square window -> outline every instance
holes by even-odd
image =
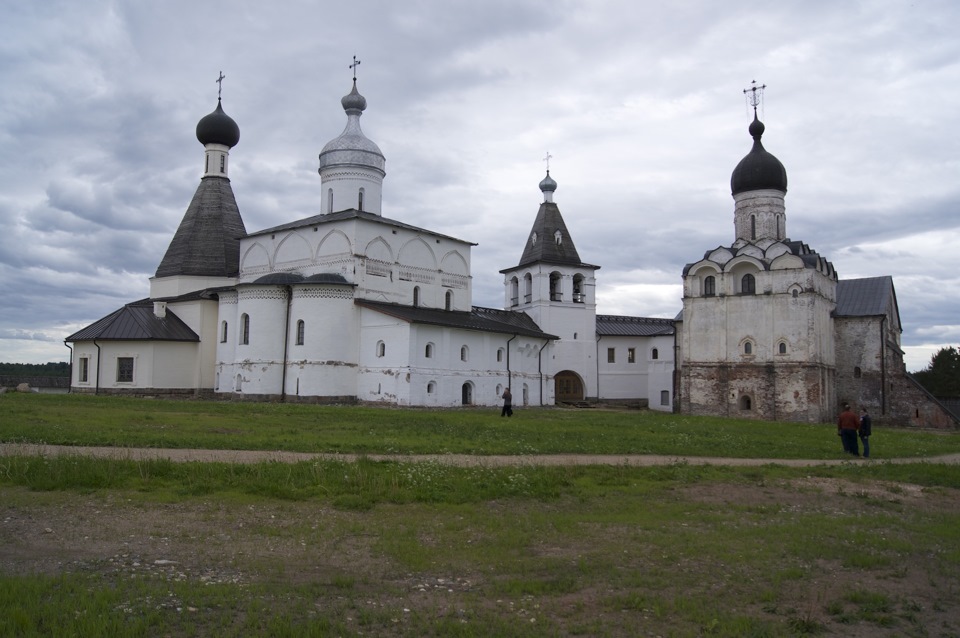
[[[635,348],[628,348],[627,358],[627,362],[630,363],[635,363],[636,359],[635,354]]]
[[[608,348],[607,351],[607,359],[608,363],[615,363],[615,348]]]
[[[78,381],[84,383],[88,382],[89,370],[89,358],[83,357],[78,360],[79,362]]]
[[[133,383],[134,361],[133,357],[118,357],[117,362],[117,382],[126,383]]]

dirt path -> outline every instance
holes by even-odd
[[[247,464],[268,461],[291,463],[315,460],[338,460],[350,463],[362,458],[376,461],[419,462],[434,462],[457,466],[509,466],[606,465],[653,466],[685,463],[694,465],[760,466],[772,464],[799,467],[822,465],[837,465],[854,462],[876,462],[900,464],[921,462],[960,465],[960,453],[924,458],[897,458],[878,461],[859,459],[764,459],[674,456],[670,455],[608,455],[586,454],[520,455],[491,455],[439,454],[416,455],[376,454],[342,454],[271,451],[103,447],[47,445],[20,443],[0,443],[0,456],[23,455],[36,455],[48,457],[77,455],[128,460],[170,460],[176,462],[215,462]]]

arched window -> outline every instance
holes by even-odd
[[[778,346],[778,353],[781,354],[786,354],[787,352],[787,345],[786,343],[781,341]]]
[[[854,377],[859,379],[862,375],[862,371],[860,367],[859,366],[854,368]]]
[[[531,245],[535,247],[538,237],[536,231],[531,234]]]
[[[225,172],[225,166],[226,156],[221,154],[220,159],[220,172],[223,173]]]
[[[504,349],[502,348],[497,349],[496,360],[498,362],[502,362],[504,358]]]
[[[415,286],[413,290],[413,307],[419,307],[420,303],[420,290],[419,286]]]
[[[559,272],[551,272],[549,281],[550,289],[550,301],[562,301],[561,284],[561,276]]]
[[[743,353],[746,355],[751,355],[752,353],[752,342],[748,341],[746,341],[743,345]]]
[[[331,187],[327,192],[327,213],[333,213],[333,191]]]
[[[585,303],[585,296],[583,290],[584,279],[583,275],[577,274],[573,276],[573,303]]]
[[[433,358],[434,346],[432,343],[427,343],[425,347],[425,358]]]
[[[530,303],[532,299],[532,276],[529,272],[524,275],[524,299],[525,303]]]
[[[228,324],[226,320],[221,321],[221,343],[226,343],[228,338]]]
[[[358,210],[362,212],[364,211],[364,189],[360,188],[358,192]]]
[[[755,278],[753,274],[748,273],[744,275],[741,280],[741,294],[756,294],[756,282]]]
[[[448,290],[445,295],[445,310],[450,311],[453,309],[453,292]]]
[[[510,286],[510,298],[511,306],[515,306],[519,305],[519,279],[515,276],[511,279]]]
[[[304,320],[298,320],[296,326],[296,336],[295,345],[304,345],[305,329],[305,324]]]
[[[249,345],[250,323],[249,314],[245,313],[241,315],[240,339],[239,340],[240,345]]]
[[[653,348],[651,352],[651,357],[654,361],[659,359],[659,352],[657,348]]]
[[[740,410],[749,411],[752,409],[752,400],[750,396],[745,395],[740,398],[739,403]]]
[[[558,246],[562,244],[562,234],[560,230],[556,230],[554,234],[555,242]]]
[[[799,294],[799,292],[797,289],[793,289],[791,293],[793,299],[794,298],[798,298]]]
[[[376,345],[376,356],[379,358],[385,356],[385,343],[382,341],[378,341]]]
[[[708,297],[712,297],[716,295],[716,280],[714,276],[710,275],[704,279],[704,283],[703,296]]]
[[[750,221],[751,225],[751,240],[756,240],[756,217],[755,215],[751,215]]]
[[[461,347],[460,354],[461,361],[465,362],[468,361],[469,357],[469,351],[468,347],[465,345]]]
[[[436,390],[436,382],[434,381],[430,381],[427,385],[427,393],[430,394],[434,394]]]

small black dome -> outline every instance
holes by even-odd
[[[545,193],[546,192],[555,192],[557,188],[557,182],[549,175],[549,168],[546,173],[546,177],[539,183],[540,190]]]
[[[198,122],[196,130],[197,139],[204,145],[211,144],[220,144],[232,148],[238,143],[240,135],[239,128],[235,121],[224,112],[219,99],[215,111],[205,116]]]
[[[352,111],[363,112],[367,106],[366,98],[357,91],[356,80],[354,80],[352,91],[341,99],[341,103],[344,110],[348,113]]]
[[[754,140],[753,148],[739,163],[734,170],[731,177],[731,187],[732,195],[753,190],[772,189],[787,192],[787,177],[785,169],[781,162],[773,155],[764,149],[761,142],[761,138],[765,128],[756,115],[748,130]]]

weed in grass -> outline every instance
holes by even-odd
[[[787,625],[794,633],[801,635],[817,635],[826,632],[826,626],[822,623],[807,617],[792,617],[787,620]]]

